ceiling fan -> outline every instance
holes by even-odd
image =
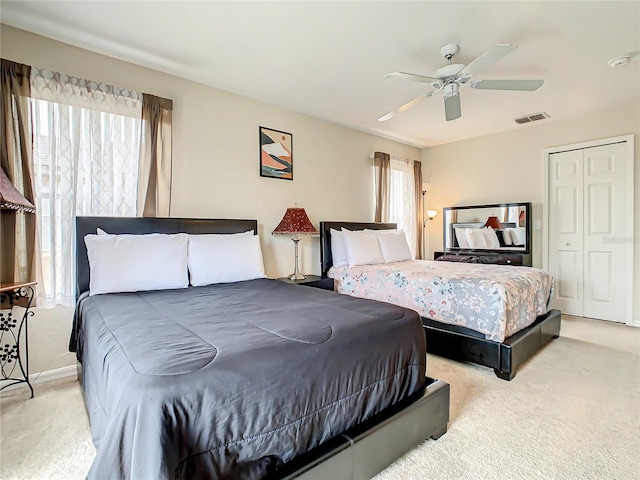
[[[386,121],[393,117],[397,114],[403,112],[431,96],[440,90],[444,91],[445,114],[447,122],[461,117],[461,109],[459,91],[459,86],[469,86],[475,89],[523,91],[535,91],[543,84],[545,80],[505,80],[501,79],[487,80],[471,80],[472,76],[480,72],[492,64],[515,50],[518,46],[507,44],[499,44],[491,48],[467,65],[452,63],[452,59],[459,50],[458,44],[445,44],[439,51],[448,64],[438,69],[433,77],[401,72],[388,73],[385,78],[394,78],[430,84],[434,90],[429,91],[379,118],[378,121]]]

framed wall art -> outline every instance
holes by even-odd
[[[260,146],[260,176],[280,179],[293,180],[292,134],[260,126],[259,128]]]

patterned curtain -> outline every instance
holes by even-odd
[[[13,185],[29,202],[34,203],[34,191],[32,183],[31,164],[32,152],[29,127],[30,66],[25,65],[2,59],[0,73],[1,94],[0,99],[0,165]],[[0,283],[15,283],[35,280],[36,215],[22,213],[12,209],[2,209],[0,219],[0,242],[1,246],[0,269]]]
[[[138,182],[138,170],[141,128],[141,93],[33,67],[31,73],[31,103],[34,132],[33,140],[34,152],[33,156],[40,251],[40,257],[38,301],[40,306],[51,307],[57,304],[73,306],[75,301],[75,219],[76,215],[135,216],[137,212]]]

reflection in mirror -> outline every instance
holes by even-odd
[[[444,217],[444,244],[445,250],[475,250],[512,251],[529,253],[531,233],[530,203],[509,203],[503,204],[450,207],[443,209]]]

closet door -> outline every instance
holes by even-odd
[[[583,150],[575,150],[551,154],[549,159],[549,271],[554,276],[555,295],[554,306],[567,315],[584,316],[583,289],[583,219],[584,215],[583,200]]]
[[[628,304],[626,297],[628,276],[626,272],[626,242],[627,223],[630,217],[628,197],[626,176],[633,173],[627,172],[626,143],[619,143],[549,154],[549,270],[555,277],[555,306],[567,314],[620,322],[625,322]]]
[[[624,322],[627,302],[625,298],[626,286],[625,263],[630,260],[625,257],[625,229],[628,216],[626,209],[626,144],[615,144],[585,149],[583,158],[584,168],[584,313],[587,317]]]

